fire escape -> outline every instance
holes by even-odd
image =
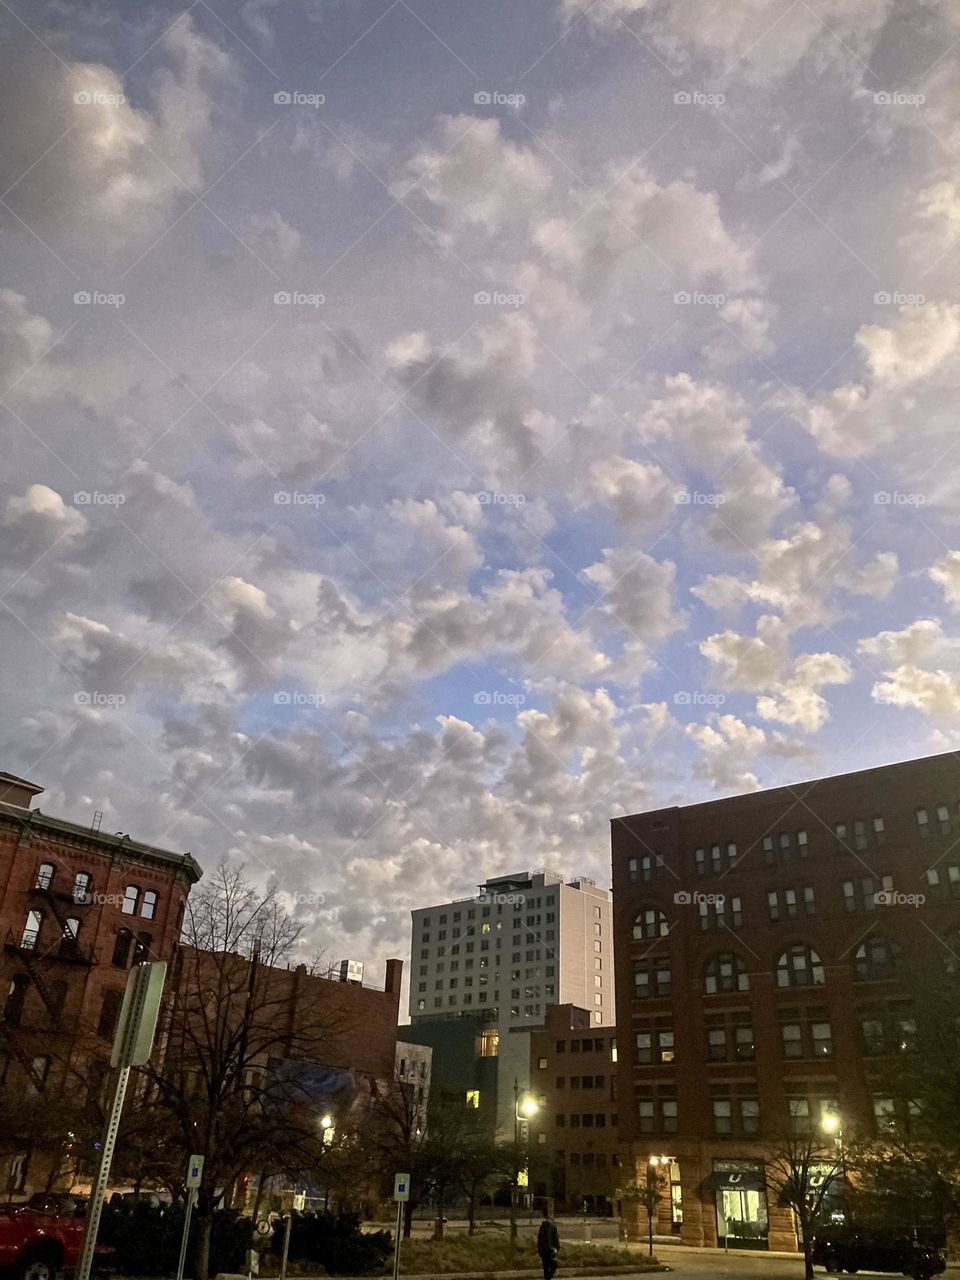
[[[92,956],[79,942],[79,910],[89,904],[82,898],[55,890],[50,877],[39,875],[26,893],[26,926],[7,934],[3,950],[17,962],[0,1021],[0,1047],[16,1059],[39,1093],[45,1082],[34,1066],[35,1060],[23,1046],[24,1033],[46,1032],[56,1034],[60,1032],[65,998],[51,989],[50,974],[65,966],[90,968],[96,963]],[[21,1023],[22,1008],[28,984],[35,988],[50,1023],[45,1028]],[[49,850],[53,866],[60,860],[55,851]],[[31,924],[37,918],[47,927]],[[17,983],[18,972],[27,982]],[[47,911],[50,919],[44,920]],[[29,842],[35,847],[35,839]]]

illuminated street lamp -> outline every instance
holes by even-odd
[[[821,1128],[825,1134],[834,1137],[836,1149],[837,1159],[840,1169],[841,1183],[846,1181],[843,1139],[842,1118],[837,1112],[824,1112],[821,1117]]]
[[[515,1079],[514,1088],[515,1107],[514,1111],[515,1125],[514,1129],[513,1176],[511,1194],[510,1238],[512,1243],[517,1241],[517,1214],[521,1168],[521,1126],[524,1125],[523,1136],[526,1137],[526,1123],[541,1110],[537,1099],[531,1094],[521,1089],[519,1081]],[[527,1163],[526,1157],[523,1161],[523,1172],[526,1177]]]
[[[333,1116],[329,1113],[325,1113],[320,1120],[320,1127],[322,1131],[322,1145],[327,1146],[332,1142],[335,1131],[335,1122]]]

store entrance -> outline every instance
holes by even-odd
[[[717,1228],[718,1242],[721,1247],[764,1250],[768,1248],[768,1233],[769,1229],[765,1186],[762,1163],[751,1161],[716,1161],[712,1181],[716,1197]]]

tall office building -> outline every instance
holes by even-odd
[[[586,1008],[597,1027],[612,1019],[614,1006],[611,894],[584,876],[567,881],[556,871],[542,869],[491,878],[479,886],[477,896],[413,910],[410,1006],[411,1027],[400,1029],[401,1039],[434,1046],[434,1083],[449,1091],[463,1089],[489,1116],[501,1134],[512,1130],[514,1111],[514,1088],[529,1089],[530,1033],[543,1026],[547,1007],[562,1003]]]

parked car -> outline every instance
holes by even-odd
[[[54,1280],[58,1271],[75,1269],[82,1251],[86,1227],[86,1199],[60,1194],[37,1194],[25,1204],[0,1210],[0,1267],[16,1276],[18,1280]],[[113,1251],[97,1245],[96,1260]]]
[[[852,1273],[862,1270],[898,1273],[919,1280],[928,1280],[946,1270],[946,1259],[942,1250],[913,1238],[908,1232],[863,1230],[848,1226],[825,1227],[815,1238],[813,1248],[813,1261],[831,1274]]]

